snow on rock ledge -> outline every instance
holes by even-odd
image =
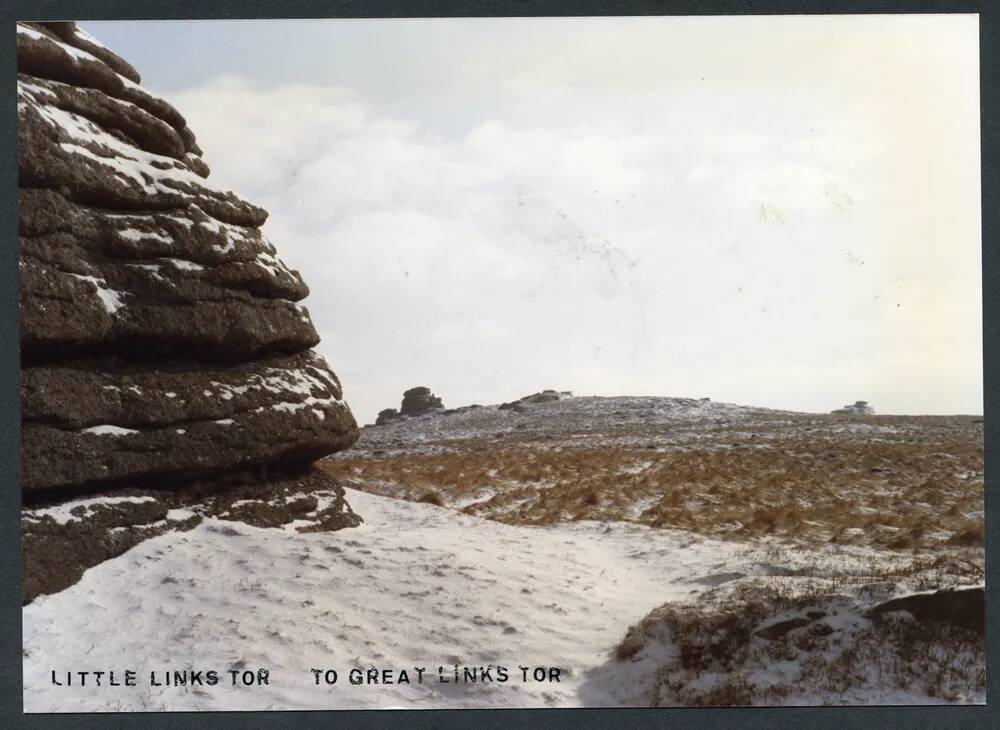
[[[320,340],[301,301],[309,292],[298,273],[287,268],[260,229],[268,212],[212,185],[194,135],[177,109],[140,86],[140,76],[129,64],[71,23],[18,23],[19,225],[22,380],[22,491],[31,505],[120,488],[182,487],[196,479],[266,484],[275,472],[298,473],[317,458],[352,445],[359,433],[336,376],[312,348]]]

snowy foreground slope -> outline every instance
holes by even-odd
[[[334,532],[309,532],[318,512],[308,513],[280,528],[258,528],[208,512],[190,531],[168,531],[88,570],[77,584],[24,606],[25,710],[55,711],[637,706],[685,704],[869,704],[985,701],[984,642],[974,629],[923,621],[902,610],[875,620],[864,614],[890,599],[982,584],[982,422],[970,417],[872,417],[859,420],[747,408],[691,399],[579,398],[503,410],[492,406],[365,429],[357,447],[325,463],[366,523]],[[66,685],[66,671],[136,672],[135,687]],[[167,672],[201,672],[202,682],[213,669],[220,683],[162,687]],[[233,687],[228,669],[253,673],[268,669],[267,685]],[[556,667],[561,681],[524,681],[520,667]],[[313,669],[337,671],[336,685],[317,684]],[[478,682],[453,682],[455,667],[476,671]],[[52,519],[84,519],[63,508]],[[351,684],[351,670],[361,670],[364,684]],[[373,668],[380,683],[367,683]]]
[[[628,671],[607,686],[593,686],[588,672],[605,664],[624,627],[670,596],[687,596],[704,588],[704,578],[725,569],[741,546],[625,524],[580,523],[549,528],[515,527],[434,507],[348,491],[353,507],[369,517],[362,527],[330,533],[299,534],[211,520],[188,532],[163,534],[91,570],[70,590],[38,599],[24,609],[25,701],[26,711],[181,709],[263,709],[602,705],[641,702],[639,688],[627,682]],[[233,689],[227,680],[212,688],[149,688],[148,670],[269,667],[270,686]],[[79,669],[140,669],[139,686],[132,688],[52,687],[49,672]],[[350,686],[347,674],[352,667],[407,668],[412,676],[415,664],[428,667],[424,685]],[[443,684],[430,674],[455,665],[506,665],[517,679],[503,684]],[[518,665],[563,667],[562,682],[524,683],[515,676]],[[335,668],[341,676],[334,687],[316,686],[310,668]]]
[[[622,663],[610,658],[626,627],[666,600],[688,600],[743,573],[765,575],[783,570],[746,545],[623,523],[580,522],[549,527],[510,526],[432,506],[348,491],[349,502],[369,519],[360,528],[312,534],[262,529],[211,519],[189,532],[164,534],[88,571],[79,583],[61,593],[40,598],[24,608],[25,711],[62,711],[604,706],[647,705],[657,654]],[[136,687],[75,687],[52,686],[50,672],[115,669],[120,681],[126,668],[138,671]],[[407,669],[412,679],[414,665],[426,666],[425,684],[349,685],[350,668]],[[450,675],[454,666],[504,665],[511,671],[508,683],[441,684],[436,676],[439,665]],[[216,669],[223,678],[217,686],[150,687],[149,671]],[[270,669],[268,686],[232,687],[227,669]],[[518,666],[562,667],[561,682],[521,682]],[[869,692],[852,698],[864,702],[934,702],[920,693],[897,692],[887,696]],[[312,668],[338,670],[338,684],[316,686]],[[837,557],[844,564],[862,564],[872,557],[855,548]],[[789,572],[818,556],[801,553],[783,567]],[[820,693],[794,698],[798,702],[831,702],[838,698]]]

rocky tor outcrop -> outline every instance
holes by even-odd
[[[312,348],[320,340],[301,301],[309,291],[299,274],[286,268],[261,230],[268,212],[208,182],[209,168],[183,116],[166,101],[145,90],[135,69],[73,23],[18,23],[19,219],[22,380],[22,491],[28,504],[114,488],[174,488],[194,480],[218,480],[238,472],[259,485],[277,472],[300,473],[315,459],[350,446],[359,434],[336,375]]]
[[[375,425],[380,426],[384,425],[400,418],[398,410],[394,408],[387,408],[379,412],[376,418]]]
[[[435,396],[429,388],[423,386],[419,386],[410,389],[404,392],[400,410],[401,415],[413,417],[423,415],[432,411],[444,408],[441,398]]]
[[[863,401],[859,400],[852,404],[845,405],[844,407],[831,411],[831,414],[836,415],[874,415],[874,409],[869,405],[867,401]]]
[[[444,408],[441,398],[435,396],[430,389],[424,386],[417,386],[404,392],[400,409],[388,408],[379,412],[375,422],[376,426],[386,425],[404,418],[417,417],[429,414],[442,414],[449,413]]]
[[[526,409],[525,405],[558,401],[565,398],[572,397],[572,391],[557,391],[553,389],[545,389],[545,390],[529,395],[523,397],[515,401],[502,403],[499,407],[500,410],[511,410],[517,412],[524,412]]]

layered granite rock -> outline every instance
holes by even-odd
[[[404,392],[400,410],[400,415],[413,417],[418,416],[444,408],[441,398],[435,396],[429,388],[423,386],[419,386],[410,389]]]
[[[380,426],[386,425],[404,418],[417,417],[429,414],[443,414],[456,411],[445,411],[441,398],[435,396],[430,389],[424,386],[417,386],[404,392],[400,409],[389,408],[379,411],[374,426]]]
[[[164,485],[239,468],[304,464],[348,446],[357,438],[354,420],[340,396],[340,385],[322,358],[310,350],[291,355],[274,355],[227,366],[173,361],[160,363],[158,369],[124,367],[121,359],[98,357],[24,368],[22,378],[22,481],[25,490],[43,491],[48,488],[97,485],[108,482]]]
[[[194,480],[219,480],[238,472],[246,483],[264,484],[274,473],[303,473],[312,461],[353,444],[359,432],[335,374],[313,348],[320,340],[301,301],[309,292],[298,273],[286,268],[261,230],[268,212],[212,185],[201,151],[183,116],[167,102],[142,88],[135,69],[71,22],[17,24],[22,391],[22,491],[28,504],[117,488],[177,488]]]
[[[400,417],[398,410],[394,408],[389,408],[381,410],[377,415],[375,423],[376,426],[380,426],[385,425],[399,419]]]
[[[359,521],[343,498],[343,490],[324,472],[316,468],[308,468],[300,473],[273,475],[262,481],[251,475],[227,474],[228,484],[220,484],[218,479],[190,482],[173,489],[128,488],[115,491],[113,495],[86,497],[46,506],[29,507],[22,512],[22,533],[24,576],[22,592],[23,602],[29,602],[40,595],[54,593],[73,585],[89,567],[121,554],[142,541],[170,531],[186,531],[209,519],[240,522],[261,528],[281,528],[304,533],[336,530],[357,525]],[[218,524],[213,529],[226,531],[226,525]]]

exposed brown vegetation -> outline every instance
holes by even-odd
[[[416,501],[423,503],[432,504],[441,507],[445,506],[445,503],[441,495],[434,491],[430,491],[425,494]]]
[[[974,631],[946,622],[916,623],[904,613],[890,613],[876,622],[863,615],[875,605],[902,594],[983,582],[983,444],[981,419],[966,417],[844,417],[713,407],[689,400],[595,399],[579,405],[560,404],[554,418],[539,410],[490,419],[484,409],[459,429],[437,421],[363,434],[357,450],[338,455],[321,465],[347,486],[397,498],[423,500],[431,493],[452,509],[511,524],[544,525],[577,520],[627,521],[747,542],[725,583],[690,600],[665,604],[630,629],[611,653],[611,663],[638,662],[649,672],[650,704],[727,706],[814,701],[840,703],[883,701],[896,690],[946,702],[981,696],[985,686],[984,639]]]
[[[875,545],[895,550],[916,550],[945,544],[965,546],[982,545],[983,455],[981,427],[971,419],[885,417],[865,420],[893,430],[888,433],[831,432],[832,417],[783,418],[746,425],[718,425],[710,444],[673,447],[675,432],[625,425],[607,435],[609,444],[641,433],[647,445],[582,447],[540,439],[538,435],[508,435],[490,444],[480,440],[442,441],[438,452],[344,454],[323,463],[323,468],[352,487],[414,501],[433,490],[447,503],[469,513],[513,524],[546,524],[575,520],[626,520],[653,526],[740,537],[775,535],[804,541]]]

